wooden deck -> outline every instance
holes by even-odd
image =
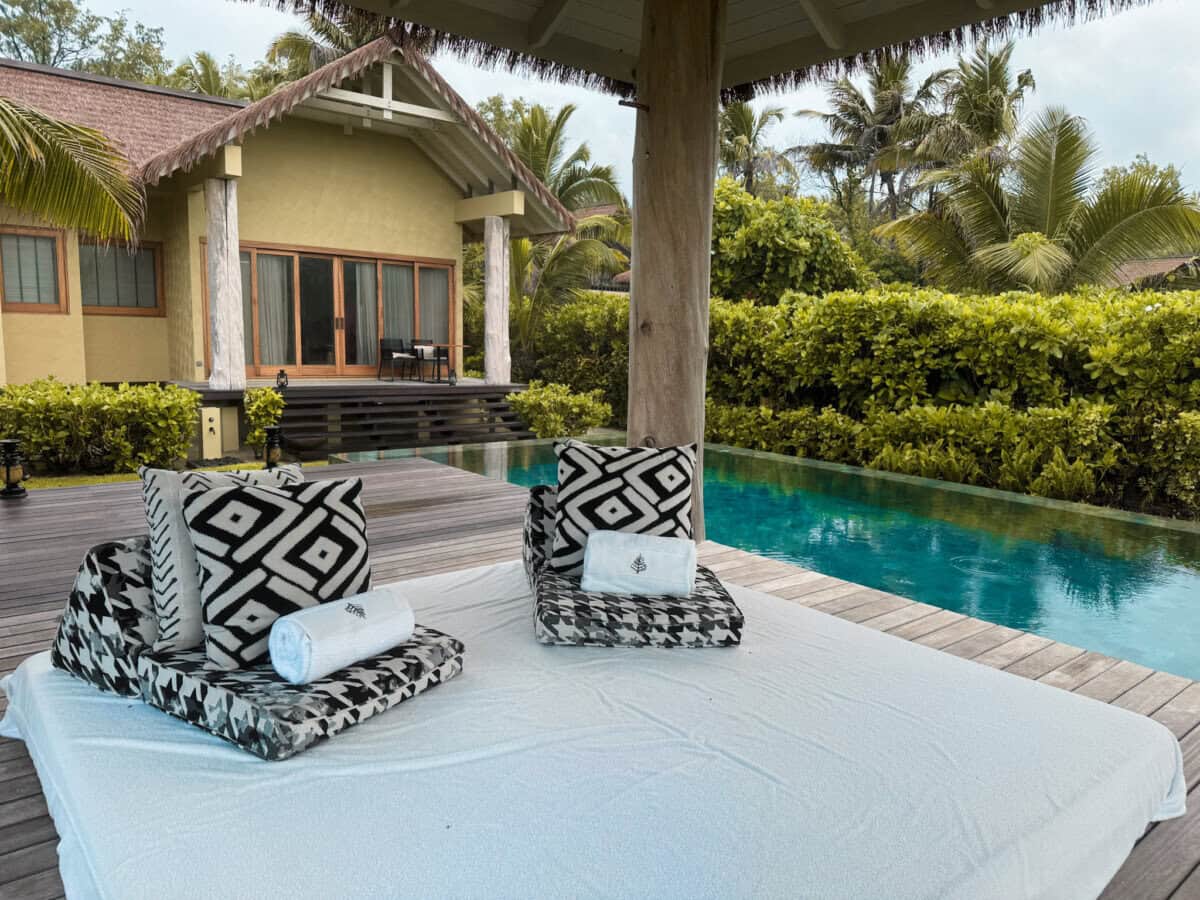
[[[724,579],[984,664],[1136,711],[1162,722],[1182,740],[1189,791],[1188,815],[1150,828],[1103,896],[1112,900],[1200,900],[1200,683],[955,613],[709,542],[702,547],[701,559]],[[376,579],[383,582],[518,558],[525,490],[420,459],[338,466],[311,471],[312,479],[358,474],[365,478]],[[24,657],[47,648],[80,557],[94,543],[145,531],[138,485],[122,484],[39,492],[23,503],[0,506],[0,673],[12,670]],[[54,898],[63,892],[57,871],[56,832],[47,812],[38,780],[22,743],[0,740],[0,898]]]

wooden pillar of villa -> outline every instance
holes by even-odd
[[[237,183],[236,178],[208,178],[203,182],[207,222],[207,272],[211,367],[209,387],[214,390],[244,390],[246,386],[243,307],[238,220]]]
[[[486,384],[511,384],[511,363],[509,327],[510,255],[510,223],[506,216],[485,216],[484,221],[484,371]]]
[[[704,406],[708,342],[711,224],[727,0],[644,0],[640,57],[637,69],[638,106],[633,166],[633,228],[629,372],[628,440],[629,446],[666,446],[697,442],[699,464],[703,464]],[[702,477],[696,477],[693,514],[696,541],[704,540]]]

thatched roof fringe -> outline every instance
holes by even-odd
[[[1073,24],[1148,3],[1152,0],[1052,0],[1040,6],[987,19],[950,30],[784,72],[777,75],[725,88],[722,93],[725,102],[749,99],[758,94],[791,90],[812,82],[856,74],[866,66],[890,54],[906,53],[916,58],[967,49],[984,39],[1004,39],[1030,33],[1052,23]],[[379,17],[382,26],[402,31],[406,41],[428,55],[445,50],[478,67],[501,68],[517,74],[602,90],[627,99],[634,96],[637,88],[633,84],[521,52],[395,18]],[[303,15],[315,12],[329,16],[371,16],[346,0],[241,0]]]

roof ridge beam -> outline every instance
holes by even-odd
[[[530,49],[536,49],[544,46],[551,39],[562,23],[572,0],[547,0],[533,16],[528,26],[528,41]]]
[[[832,0],[796,0],[805,12],[814,28],[827,47],[834,50],[844,49],[847,45],[846,31],[843,23],[832,5]]]
[[[315,95],[321,99],[338,101],[361,107],[366,106],[406,116],[456,124],[461,124],[458,116],[451,112],[433,107],[420,105],[337,88],[329,88]]]

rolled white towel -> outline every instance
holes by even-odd
[[[323,678],[335,671],[384,652],[411,639],[415,625],[413,611],[397,586],[389,586],[347,598],[310,607],[281,617],[273,623],[269,636],[268,648],[272,666],[281,677],[293,684],[306,684]]]
[[[697,561],[695,543],[689,539],[661,537],[600,530],[590,533],[586,542],[582,582],[582,590],[650,596],[661,595],[687,597],[694,591]]]

